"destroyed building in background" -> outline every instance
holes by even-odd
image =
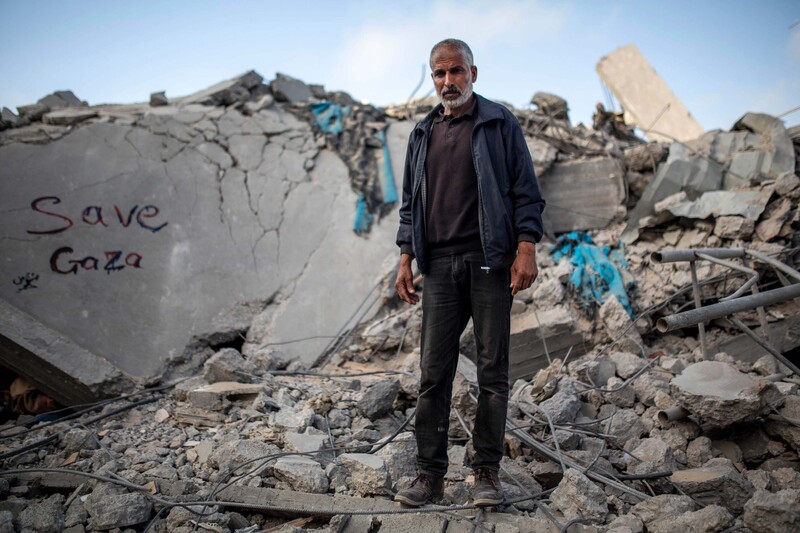
[[[379,109],[280,74],[268,84],[254,71],[190,96],[175,99],[154,92],[149,104],[90,106],[62,90],[15,114],[4,109],[0,140],[3,246],[0,365],[19,375],[65,406],[110,398],[60,420],[36,421],[28,415],[0,428],[0,530],[17,531],[444,531],[793,531],[800,527],[799,258],[800,245],[800,130],[766,114],[747,113],[728,131],[703,131],[633,46],[603,57],[597,71],[624,108],[628,124],[598,108],[595,127],[571,124],[565,99],[537,91],[528,109],[512,109],[525,132],[547,205],[538,281],[514,299],[512,322],[512,394],[501,477],[508,504],[488,513],[469,507],[471,431],[477,392],[471,333],[465,332],[452,404],[448,471],[443,508],[405,514],[390,498],[415,476],[413,422],[419,360],[420,308],[401,305],[393,294],[397,189],[407,137],[415,121],[436,103],[425,99]],[[649,140],[633,135],[634,124]]]

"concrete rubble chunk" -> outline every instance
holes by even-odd
[[[792,447],[798,453],[800,453],[800,428],[788,422],[782,421],[770,420],[765,426],[767,432],[771,435],[779,437]],[[800,420],[800,398],[797,394],[786,396],[784,405],[778,409],[778,415],[795,421]]]
[[[611,352],[608,357],[614,362],[617,375],[624,379],[628,379],[634,375],[646,365],[647,361],[634,353],[628,352],[616,352]]]
[[[328,479],[321,465],[316,461],[310,458],[299,456],[285,456],[278,459],[274,465],[273,469],[276,477],[281,480],[286,482],[295,490],[303,492],[325,494],[328,490]]]
[[[691,497],[680,495],[662,494],[640,502],[635,505],[631,508],[630,513],[640,518],[648,529],[659,524],[666,524],[674,520],[683,514],[694,511],[696,506]]]
[[[509,371],[511,380],[526,378],[533,375],[539,370],[548,366],[547,353],[551,359],[562,358],[569,352],[575,358],[585,353],[583,339],[578,328],[578,319],[574,312],[565,306],[561,305],[548,309],[533,309],[511,317],[510,366]],[[542,340],[543,336],[547,345],[546,350]]]
[[[783,403],[783,397],[774,385],[768,381],[751,377],[741,372],[730,364],[716,361],[703,361],[689,366],[678,376],[671,380],[671,396],[676,399],[683,408],[714,425],[724,427],[734,423],[749,420],[768,412],[774,407]]]
[[[73,107],[86,106],[86,103],[82,101],[70,90],[58,90],[38,100],[37,104],[45,105],[51,110],[69,107]]]
[[[66,126],[71,126],[92,118],[98,116],[98,111],[86,108],[66,108],[64,109],[60,109],[46,113],[43,117],[43,122],[46,124]]]
[[[670,142],[674,140],[687,141],[700,136],[705,132],[635,45],[631,44],[620,48],[601,58],[596,67],[598,74],[614,95],[631,121],[644,130],[649,139]]]
[[[556,160],[558,152],[555,147],[545,141],[534,138],[526,138],[526,142],[534,165],[534,169],[537,177],[542,177],[551,167]]]
[[[714,504],[722,506],[737,515],[741,513],[744,506],[754,492],[754,486],[732,466],[710,466],[677,471],[672,474],[670,481],[677,487],[700,503],[705,505]]]
[[[789,489],[771,493],[765,490],[757,490],[752,497],[745,505],[743,517],[744,525],[753,531],[775,533],[796,531],[800,525],[800,490]]]
[[[632,439],[637,439],[646,433],[646,429],[639,415],[632,409],[620,409],[615,411],[609,420],[601,423],[600,427],[603,432],[614,436],[609,439],[614,445],[620,447],[624,446],[626,442]]]
[[[539,407],[547,413],[548,413],[554,424],[565,423],[569,423],[574,421],[581,406],[581,402],[579,392],[576,386],[570,380],[562,380],[559,384],[559,390],[551,397],[539,403]],[[540,415],[537,409],[529,409],[533,414]]]
[[[672,533],[677,531],[689,533],[718,533],[726,530],[734,524],[734,516],[724,507],[717,505],[709,505],[697,511],[688,512],[681,515],[672,520],[657,521],[648,526],[648,533]]]
[[[608,507],[604,491],[583,474],[573,469],[567,469],[562,480],[550,497],[553,505],[562,512],[567,520],[572,520],[578,518],[585,518],[594,523],[602,523],[608,513]]]
[[[409,432],[405,432],[399,434],[395,439],[376,453],[376,455],[384,460],[392,483],[396,483],[400,479],[405,476],[412,477],[416,475],[416,466],[417,448],[416,439],[413,433]]]
[[[789,219],[790,214],[793,212],[794,202],[787,196],[776,201],[769,205],[764,213],[762,220],[756,225],[755,232],[762,241],[767,242],[775,238],[780,235],[784,226]]]
[[[33,503],[28,504],[25,508],[19,515],[16,520],[20,531],[33,531],[43,533],[58,533],[63,530],[65,521],[65,515],[62,507],[65,500],[64,496],[60,494],[54,494],[43,500]]]
[[[278,428],[289,431],[302,432],[311,425],[315,412],[309,408],[303,408],[299,409],[287,406],[282,408],[278,411],[270,414],[270,424]]]
[[[346,468],[351,479],[351,486],[362,496],[383,494],[388,485],[389,479],[387,467],[383,459],[374,455],[362,453],[346,453],[339,456],[340,463]]]
[[[713,231],[714,235],[727,239],[748,239],[752,235],[755,228],[755,222],[751,219],[746,218],[739,216],[722,216],[716,219],[715,226]]]
[[[221,381],[192,390],[188,394],[188,401],[194,406],[198,408],[216,410],[223,409],[228,406],[229,401],[249,401],[254,400],[261,391],[264,385],[259,384],[252,384]]]
[[[229,105],[250,99],[250,91],[262,83],[263,79],[259,74],[254,71],[249,71],[241,75],[225,81],[216,84],[206,89],[193,94],[178,98],[173,99],[173,103],[184,104],[188,104],[193,103],[214,106]]]
[[[363,394],[357,405],[362,414],[371,420],[377,419],[385,415],[391,411],[395,399],[400,388],[400,384],[398,380],[392,379],[387,380],[383,380],[369,387]]]
[[[85,503],[86,508],[90,516],[90,524],[94,530],[107,530],[140,524],[149,519],[153,509],[152,502],[141,493],[107,494],[102,497],[93,498],[94,492]]]
[[[668,156],[668,146],[666,143],[654,142],[636,145],[625,149],[624,152],[626,167],[629,171],[638,172],[651,171],[656,169],[657,165],[663,161]]]
[[[613,293],[602,305],[599,312],[600,319],[610,340],[614,340],[619,339],[616,345],[617,348],[630,353],[641,353],[644,346],[644,343],[638,331],[634,326],[630,317],[625,309]]]
[[[151,107],[165,106],[170,104],[166,96],[165,91],[161,91],[159,92],[154,92],[150,94],[149,103]]]
[[[212,466],[226,472],[232,471],[258,458],[268,456],[280,451],[278,447],[273,444],[252,439],[236,439],[224,443],[216,447],[212,452],[208,458],[208,463]]]
[[[231,348],[224,348],[209,358],[204,365],[204,379],[210,383],[222,382],[249,381],[253,376],[256,371],[256,369],[252,362],[246,360],[238,350]]]
[[[40,121],[42,118],[50,109],[47,105],[39,103],[16,107],[20,117],[32,121]]]
[[[283,74],[278,73],[275,79],[270,82],[270,88],[275,99],[279,102],[286,102],[295,103],[306,102],[311,99],[313,95],[308,85],[299,80]]]
[[[624,201],[626,195],[625,191],[624,172],[618,160],[610,157],[603,157],[583,160],[557,162],[543,175],[538,178],[542,194],[549,203],[544,213],[545,224],[550,224],[554,233],[601,228],[608,226],[612,221],[625,215]]]
[[[667,209],[674,215],[688,218],[705,219],[710,217],[731,216],[739,216],[753,221],[758,220],[765,208],[772,194],[771,188],[760,191],[711,191],[703,193],[698,199],[691,201],[684,201],[671,206]]]
[[[22,124],[20,117],[15,114],[12,110],[4,106],[0,115],[0,124],[3,127],[16,127]]]
[[[292,451],[302,453],[312,453],[323,449],[329,446],[329,440],[327,436],[323,434],[318,434],[310,433],[310,431],[314,431],[313,428],[308,428],[305,433],[300,433],[288,432],[284,434],[284,448],[288,451]],[[314,456],[321,460],[325,459],[325,454],[318,454]]]

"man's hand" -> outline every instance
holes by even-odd
[[[535,245],[530,242],[523,241],[518,243],[518,253],[511,267],[511,285],[512,295],[516,295],[520,291],[529,288],[538,275],[538,269],[536,262]]]
[[[400,264],[398,270],[397,278],[395,284],[396,291],[401,300],[412,305],[416,304],[419,300],[419,296],[415,292],[413,284],[413,279],[411,265],[413,258],[410,254],[401,254]]]

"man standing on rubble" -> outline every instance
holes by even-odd
[[[478,77],[469,45],[457,39],[447,39],[436,44],[430,54],[431,75],[441,103],[411,132],[405,164],[402,204],[397,242],[402,252],[395,287],[401,300],[413,305],[420,300],[413,287],[411,263],[414,258],[424,278],[423,311],[421,338],[421,381],[416,417],[419,474],[410,487],[396,494],[395,500],[407,505],[420,506],[443,495],[443,477],[448,467],[447,448],[451,394],[459,353],[459,337],[472,317],[476,342],[479,394],[473,433],[475,485],[472,494],[475,505],[497,505],[504,499],[497,471],[503,454],[509,382],[510,309],[513,295],[531,286],[538,272],[535,260],[535,244],[543,236],[541,214],[544,206],[525,139],[516,118],[506,108],[473,93],[472,85]]]

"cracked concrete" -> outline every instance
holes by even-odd
[[[357,237],[351,229],[357,195],[351,190],[347,167],[335,153],[321,148],[309,124],[276,105],[247,117],[235,109],[193,104],[155,108],[137,105],[100,108],[100,118],[87,121],[58,140],[37,145],[15,142],[0,146],[0,179],[5,186],[0,205],[0,237],[4,242],[0,272],[2,298],[133,375],[156,375],[169,356],[178,356],[194,334],[209,330],[213,316],[236,302],[284,295],[248,340],[250,348],[303,336],[333,334],[386,270],[385,260],[395,258],[396,211],[375,225],[371,236]],[[403,132],[388,135],[396,175],[401,175],[408,125],[397,124]],[[327,341],[288,347],[287,354],[311,362]],[[35,289],[19,291],[12,281],[28,271],[41,276]]]

